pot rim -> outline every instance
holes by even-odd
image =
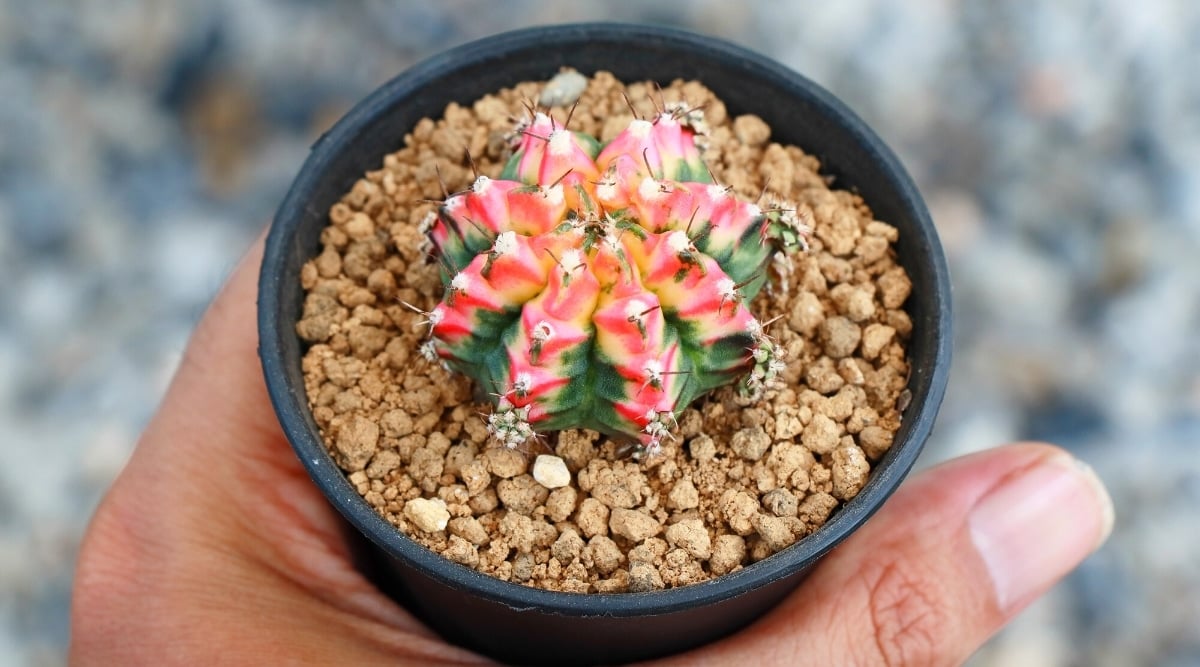
[[[534,27],[503,33],[457,46],[412,66],[372,92],[318,138],[276,214],[268,236],[259,281],[259,350],[269,395],[284,432],[311,478],[334,507],[358,530],[387,553],[452,588],[467,590],[508,607],[568,615],[639,616],[665,614],[742,595],[786,576],[813,563],[856,530],[887,500],[910,470],[931,430],[947,384],[951,354],[949,273],[931,218],[912,180],[894,153],[853,111],[823,88],[778,62],[730,42],[672,28],[618,23],[578,23]],[[731,573],[689,586],[642,593],[574,593],[551,591],[500,580],[449,560],[412,540],[382,518],[355,489],[330,457],[318,432],[309,426],[310,413],[304,388],[292,385],[286,377],[283,336],[296,336],[290,322],[275,321],[286,285],[280,284],[291,237],[305,205],[304,196],[315,186],[338,151],[360,140],[367,125],[399,100],[470,62],[480,62],[551,41],[572,42],[576,40],[634,42],[648,38],[683,52],[708,52],[775,81],[801,87],[829,117],[837,118],[896,181],[915,219],[915,242],[923,261],[930,261],[938,304],[935,321],[926,323],[927,335],[934,338],[933,367],[922,387],[912,388],[915,401],[904,413],[908,436],[896,440],[888,454],[876,466],[860,493],[833,513],[825,525],[779,553]],[[916,397],[924,392],[924,399],[918,406]]]

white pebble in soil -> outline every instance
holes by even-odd
[[[423,531],[432,533],[444,530],[449,522],[450,514],[444,501],[438,499],[414,498],[406,503],[404,509],[405,516],[418,528]]]
[[[562,458],[551,455],[539,455],[536,459],[533,466],[532,475],[537,482],[548,489],[554,489],[567,486],[571,480],[570,472]]]
[[[543,107],[561,106],[565,107],[574,104],[586,89],[588,81],[586,77],[574,70],[565,70],[554,76],[547,84],[539,97],[539,105]]]

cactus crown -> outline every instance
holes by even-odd
[[[494,399],[495,411],[489,419],[489,430],[506,446],[515,447],[537,432],[580,427],[634,439],[652,454],[667,435],[677,413],[703,393],[745,377],[744,389],[756,394],[780,371],[782,350],[769,339],[747,305],[765,281],[767,263],[775,251],[803,245],[804,228],[783,208],[765,211],[714,183],[696,145],[697,111],[675,105],[651,120],[635,119],[607,145],[562,126],[546,113],[536,113],[518,129],[516,150],[498,180],[479,176],[467,191],[450,196],[427,223],[427,236],[442,267],[444,298],[428,315],[431,339],[423,351],[476,380]]]

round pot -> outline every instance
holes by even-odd
[[[929,435],[945,390],[950,360],[951,322],[948,272],[936,233],[919,193],[893,152],[848,108],[816,84],[763,56],[712,38],[656,27],[609,24],[583,24],[527,29],[491,37],[453,49],[419,64],[374,91],[317,141],[279,209],[269,235],[260,280],[259,305],[260,354],[270,396],[284,431],[312,478],[334,507],[367,539],[364,554],[374,580],[448,640],[506,661],[547,664],[624,662],[676,652],[717,639],[750,623],[792,591],[816,561],[865,522],[902,482]],[[624,81],[698,79],[715,92],[733,114],[756,113],[771,126],[774,140],[797,145],[821,160],[824,172],[835,176],[840,187],[857,190],[878,216],[899,229],[898,255],[914,286],[906,308],[915,326],[908,345],[911,401],[893,445],[858,496],[836,512],[824,526],[787,549],[733,573],[700,584],[650,593],[576,594],[546,591],[499,580],[452,562],[420,546],[382,519],[357,493],[327,453],[306,401],[301,369],[302,344],[294,329],[302,311],[301,266],[317,253],[330,208],[366,171],[380,168],[384,155],[401,147],[405,136],[422,117],[439,117],[448,102],[466,103],[520,81],[546,79],[566,64],[588,75],[603,68]]]

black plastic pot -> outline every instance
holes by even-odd
[[[608,24],[588,24],[536,28],[503,34],[458,47],[415,66],[372,93],[317,141],[277,214],[269,236],[260,281],[259,308],[260,353],[270,395],[286,435],[317,485],[345,518],[373,544],[377,581],[447,639],[509,662],[552,664],[623,662],[677,652],[722,637],[750,623],[792,591],[815,562],[855,530],[890,496],[910,469],[929,434],[944,393],[950,360],[951,321],[948,273],[935,230],[920,195],[896,157],[864,123],[832,95],[800,75],[764,57],[719,40],[662,28]],[[754,112],[772,126],[773,139],[798,145],[818,157],[840,187],[858,190],[880,219],[899,227],[898,257],[914,282],[907,308],[915,327],[909,344],[912,400],[891,451],[879,462],[865,488],[822,528],[786,550],[739,571],[702,584],[652,593],[588,595],[551,592],[497,580],[445,559],[416,544],[379,517],[355,491],[327,453],[306,402],[301,370],[302,343],[293,329],[303,309],[299,275],[302,264],[317,253],[330,206],[366,171],[379,168],[384,155],[402,146],[404,136],[421,117],[438,117],[448,102],[467,103],[516,82],[549,78],[564,64],[588,74],[603,68],[624,81],[698,79],[724,100],[731,114]]]

